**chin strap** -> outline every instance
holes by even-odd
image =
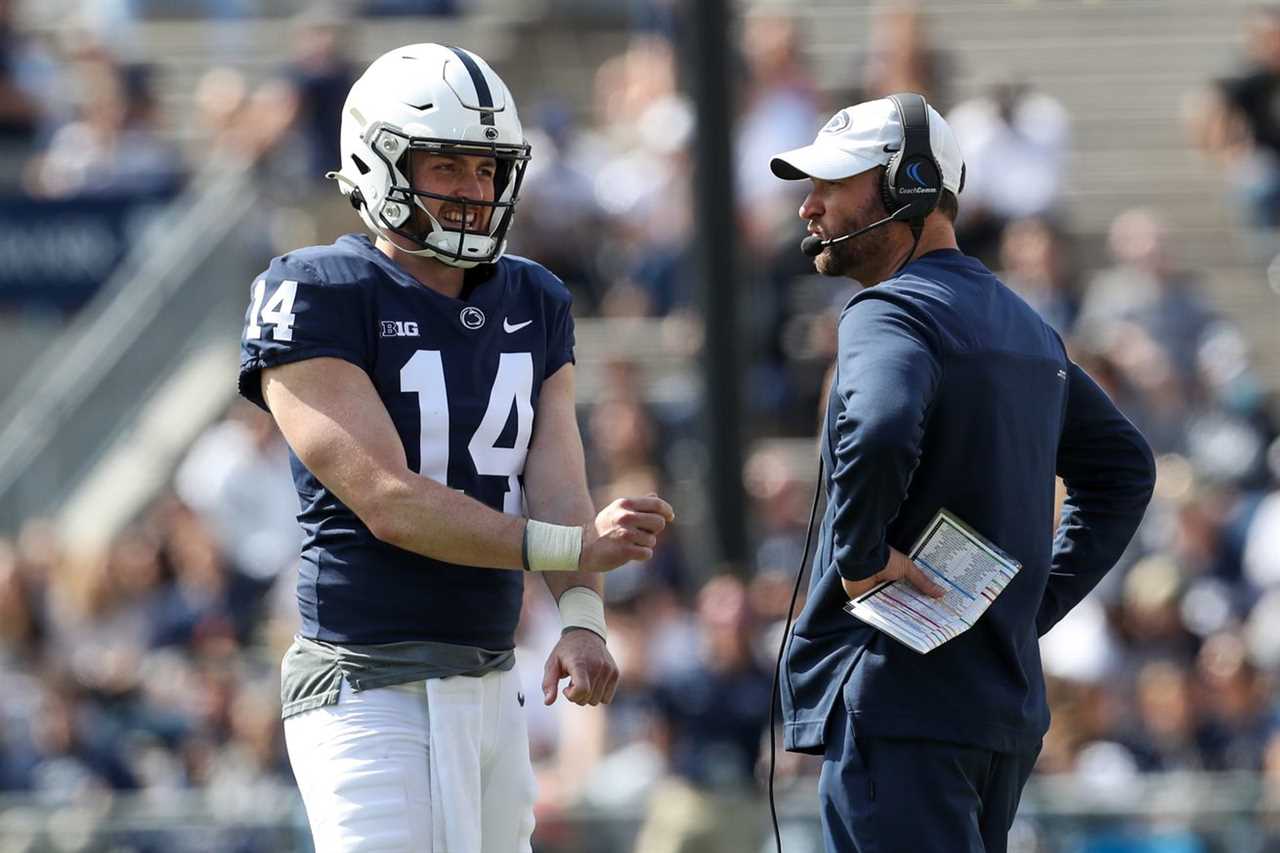
[[[367,222],[379,236],[396,246],[398,250],[406,254],[417,256],[439,258],[440,251],[427,247],[416,249],[408,249],[396,243],[370,213]],[[336,181],[341,185],[350,187],[352,191],[346,195],[353,208],[358,211],[363,207],[367,207],[361,191],[357,184],[346,176],[337,171],[325,172],[325,178]],[[413,200],[427,215],[434,223],[434,219],[417,198]]]
[[[358,210],[363,201],[363,195],[357,184],[338,171],[330,171],[325,173],[324,177],[329,180],[333,180],[339,183],[341,188],[343,185],[351,187],[351,192],[346,194],[348,200],[352,207]]]

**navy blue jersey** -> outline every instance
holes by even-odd
[[[393,421],[412,470],[459,490],[498,511],[522,514],[522,476],[541,384],[574,357],[570,293],[556,277],[535,263],[508,255],[490,268],[487,279],[469,271],[470,293],[465,301],[445,296],[417,282],[361,236],[347,235],[330,246],[310,247],[276,258],[253,285],[242,342],[239,393],[263,408],[261,369],[318,357],[342,358],[367,372]],[[382,542],[290,452],[301,509],[298,517],[305,534],[298,590],[303,636],[335,643],[375,643],[427,640],[498,649],[511,649],[521,604],[523,574],[450,565]]]

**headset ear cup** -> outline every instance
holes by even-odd
[[[893,214],[900,206],[895,190],[894,181],[900,161],[900,156],[895,154],[885,168],[880,185],[880,192],[886,215]]]
[[[903,132],[902,146],[891,158],[886,168],[884,185],[881,193],[890,214],[901,212],[896,219],[918,225],[936,208],[942,192],[942,172],[930,146],[928,114],[929,107],[923,96],[915,93],[901,93],[887,96],[897,109]]]
[[[931,156],[914,156],[909,160],[899,162],[899,168],[895,172],[895,182],[890,189],[895,199],[899,200],[899,206],[907,205],[908,209],[901,218],[905,220],[923,220],[936,208],[942,191],[941,174],[940,169]],[[901,183],[896,182],[901,175]]]

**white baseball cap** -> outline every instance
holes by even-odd
[[[777,177],[786,180],[813,178],[824,180],[840,180],[889,163],[891,157],[902,147],[904,136],[900,114],[894,102],[887,97],[847,107],[836,113],[819,132],[812,144],[776,155],[770,162],[770,168]],[[941,170],[944,188],[958,195],[962,186],[964,163],[959,145],[951,128],[937,111],[928,106],[928,120],[932,153]]]

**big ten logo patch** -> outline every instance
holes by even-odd
[[[381,337],[415,337],[419,336],[419,329],[418,324],[414,321],[385,321],[380,321]]]

